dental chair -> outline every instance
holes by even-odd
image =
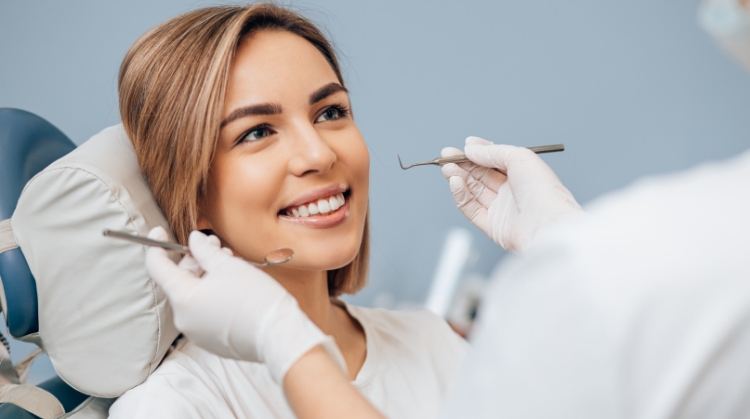
[[[144,264],[145,250],[143,246],[103,237],[102,229],[120,230],[143,235],[157,225],[169,230],[167,223],[139,169],[134,150],[121,125],[107,128],[77,148],[64,134],[46,121],[30,113],[15,109],[0,109],[0,271],[0,300],[5,317],[7,334],[17,339],[35,344],[48,355],[58,375],[34,387],[21,385],[22,379],[10,379],[16,387],[0,386],[0,398],[8,403],[0,405],[0,419],[13,418],[106,418],[109,407],[118,396],[141,383],[155,370],[178,336],[166,298],[147,275]]]

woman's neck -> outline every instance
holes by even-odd
[[[355,320],[343,309],[331,303],[328,291],[328,285],[327,272],[305,271],[285,269],[281,267],[264,268],[264,270],[278,281],[297,301],[301,309],[321,331],[327,335],[332,336],[345,359],[349,370],[350,379],[354,379],[366,357],[366,345],[364,333],[359,323]]]
[[[272,269],[267,269],[266,272],[276,279],[297,301],[300,307],[315,324],[326,334],[332,335],[336,326],[334,323],[333,308],[329,298],[326,272],[306,271],[285,269],[280,267]]]

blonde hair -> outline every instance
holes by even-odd
[[[249,6],[224,6],[203,8],[188,12],[162,23],[141,36],[128,51],[120,67],[118,85],[120,112],[124,127],[135,149],[141,169],[179,242],[186,243],[189,233],[196,228],[199,201],[209,187],[208,176],[219,134],[221,117],[230,66],[239,42],[245,37],[262,30],[286,31],[301,36],[317,48],[329,63],[342,86],[344,82],[333,48],[321,31],[311,22],[295,12],[273,4],[262,3]],[[365,222],[363,237],[358,254],[350,264],[328,272],[328,287],[330,296],[357,292],[366,284],[369,259],[369,212]]]

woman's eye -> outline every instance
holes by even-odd
[[[238,143],[255,141],[266,137],[272,134],[271,128],[264,126],[260,126],[262,127],[257,127],[250,130],[244,133],[239,139]]]
[[[333,106],[328,108],[317,118],[315,122],[320,122],[341,119],[347,112],[342,108],[337,106]]]

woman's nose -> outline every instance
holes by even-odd
[[[336,154],[329,146],[325,140],[313,126],[307,127],[300,127],[297,131],[292,145],[294,148],[293,156],[289,163],[290,172],[297,176],[303,176],[310,173],[324,173],[328,172],[337,160]]]

